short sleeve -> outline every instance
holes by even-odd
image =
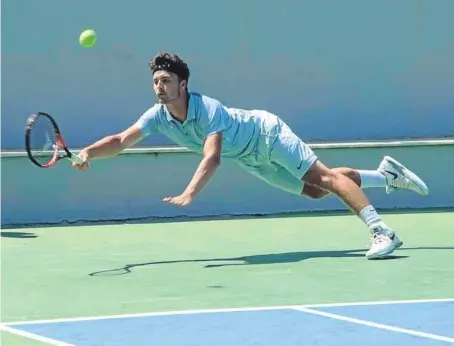
[[[135,125],[140,129],[143,134],[148,135],[150,134],[158,131],[158,123],[159,107],[155,106],[147,110],[137,121]]]
[[[208,119],[206,129],[206,135],[207,137],[216,133],[224,131],[227,128],[228,114],[226,110],[220,102],[216,102],[208,107],[207,108],[207,113]]]

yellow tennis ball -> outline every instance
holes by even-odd
[[[79,40],[80,44],[84,47],[91,47],[95,44],[96,40],[96,34],[94,30],[89,29],[82,32],[79,38]]]

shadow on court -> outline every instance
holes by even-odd
[[[216,268],[228,266],[259,265],[289,263],[294,263],[315,258],[347,258],[356,257],[363,258],[367,249],[356,249],[354,250],[320,251],[294,252],[252,255],[239,257],[227,258],[196,259],[190,260],[177,260],[148,262],[144,263],[128,264],[123,267],[95,272],[88,274],[91,276],[102,276],[121,275],[131,273],[134,268],[147,266],[171,264],[186,263],[205,263],[204,268]],[[418,247],[414,248],[403,248],[397,251],[404,250],[454,250],[454,247]],[[394,255],[379,260],[394,260],[407,258],[410,256]]]
[[[0,232],[1,233],[1,237],[8,238],[18,238],[22,239],[27,238],[37,238],[38,236],[33,233],[21,232]]]

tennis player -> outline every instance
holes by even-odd
[[[228,108],[217,100],[204,95],[187,91],[190,72],[186,63],[175,54],[165,53],[156,56],[149,64],[152,72],[154,89],[158,102],[144,113],[135,123],[123,132],[108,136],[83,149],[79,154],[84,163],[75,166],[78,170],[86,171],[90,160],[115,156],[125,149],[131,147],[148,135],[155,133],[162,133],[178,144],[198,153],[203,157],[186,189],[178,196],[164,198],[163,202],[179,206],[185,206],[191,203],[205,186],[221,164],[221,158],[232,158],[249,173],[275,187],[292,194],[303,195],[313,199],[319,199],[332,193],[346,204],[367,226],[371,234],[371,245],[366,255],[368,259],[385,257],[404,244],[392,229],[386,225],[366,196],[362,189],[384,187],[388,193],[398,189],[408,189],[425,196],[429,193],[427,186],[418,176],[391,157],[385,156],[376,170],[359,170],[345,167],[329,168],[319,160],[314,152],[277,116],[264,110],[247,110]]]

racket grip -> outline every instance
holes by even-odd
[[[79,156],[73,154],[69,159],[71,161],[76,164],[81,164],[83,163],[82,159],[79,158]]]

